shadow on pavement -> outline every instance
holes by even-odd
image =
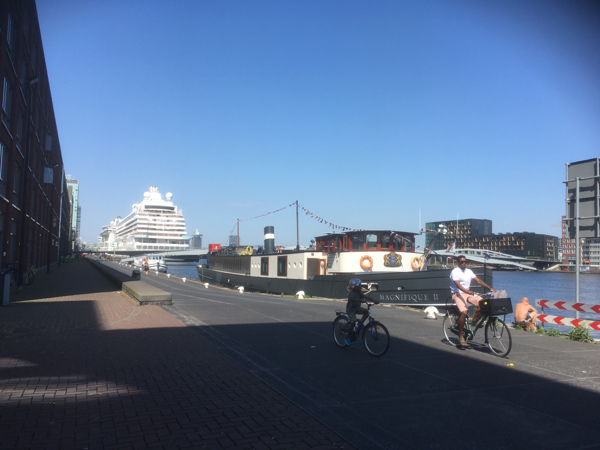
[[[109,282],[106,278],[93,276],[90,273],[90,263],[84,259],[80,259],[64,263],[59,267],[55,264],[50,267],[50,272],[46,273],[47,268],[45,266],[37,269],[34,281],[31,285],[23,285],[21,291],[15,287],[11,287],[10,298],[10,303],[48,298],[66,297],[77,295],[99,293],[116,291],[115,285]]]
[[[124,298],[114,301],[114,287],[87,266],[72,266],[62,274],[65,279],[77,278],[71,286],[60,286],[59,275],[39,283],[39,288],[56,299],[57,294],[93,296],[110,292],[95,301],[78,300],[22,302],[1,309],[0,370],[0,448],[145,448],[149,447],[242,448],[353,448],[346,440],[361,448],[529,448],[532,443],[545,449],[592,448],[600,442],[595,406],[600,404],[600,367],[597,353],[555,353],[545,372],[523,365],[517,369],[506,365],[506,360],[440,345],[393,337],[389,352],[382,358],[369,357],[360,343],[344,349],[336,347],[331,338],[331,322],[324,321],[200,326],[163,326],[152,321],[168,315],[159,307],[132,307]],[[98,313],[110,315],[111,306],[102,310],[97,304],[108,303],[108,295],[116,305],[126,305],[123,313],[138,308],[138,314],[120,322],[121,329],[105,329],[115,324]],[[583,377],[580,368],[589,366],[589,372]]]

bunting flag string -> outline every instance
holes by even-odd
[[[243,221],[246,221],[255,219],[279,212],[283,210],[293,206],[296,205],[296,202],[291,203],[291,204],[270,212],[253,217],[241,219],[238,219],[234,225],[228,236],[227,241],[229,244],[229,236],[231,236],[239,223]]]
[[[305,215],[320,222],[335,230],[348,231],[365,231],[357,229],[338,225],[331,222],[322,218],[316,214],[310,211],[302,205],[298,204],[298,208],[303,210],[305,213]],[[253,217],[241,219],[237,220],[228,236],[227,241],[228,243],[229,238],[233,233],[239,223],[245,221],[252,220],[270,215],[281,211],[288,208],[296,205],[296,202],[293,203],[273,211]]]
[[[324,219],[312,212],[303,206],[299,204],[298,207],[304,211],[306,216],[310,216],[310,218],[314,219],[326,225],[328,225],[329,228],[342,230],[343,231],[362,231],[356,229],[338,225]]]
[[[293,204],[288,205],[274,211],[273,211],[250,218],[238,219],[238,222],[246,221],[256,219],[258,218],[267,216],[267,215],[276,213],[293,206],[297,203],[295,202],[291,203]]]

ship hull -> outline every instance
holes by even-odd
[[[339,299],[347,299],[348,294],[347,286],[350,279],[357,277],[366,283],[375,282],[379,284],[379,290],[369,295],[382,303],[411,306],[444,306],[450,294],[449,285],[449,277],[451,270],[432,270],[416,272],[401,272],[317,275],[310,279],[301,279],[258,277],[212,270],[200,265],[197,270],[201,281],[223,286],[234,287],[243,286],[246,292],[255,291],[278,294],[294,295],[300,291],[304,291],[305,296]],[[489,285],[493,287],[493,274],[490,269],[478,268],[473,268],[475,275]]]

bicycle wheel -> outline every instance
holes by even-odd
[[[29,272],[26,277],[25,281],[26,285],[30,285],[34,280],[35,275],[34,274],[33,272]]]
[[[347,346],[346,341],[347,333],[342,333],[342,330],[347,327],[349,321],[347,317],[340,315],[334,320],[333,325],[333,337],[336,344],[337,345],[342,348]]]
[[[458,316],[451,314],[446,314],[444,318],[443,325],[444,334],[446,339],[450,344],[455,346],[459,346],[458,331]]]
[[[379,322],[375,321],[371,324],[367,324],[363,331],[363,343],[366,349],[371,355],[379,357],[386,353],[390,344],[390,340],[389,333],[386,327]]]
[[[500,319],[496,317],[490,317],[485,327],[485,334],[486,342],[492,352],[499,357],[504,357],[508,355],[512,346],[512,338],[509,330],[505,323]]]

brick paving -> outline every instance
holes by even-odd
[[[81,260],[51,267],[50,274],[39,271],[33,284],[11,295],[11,304],[0,308],[0,449],[137,449],[154,448],[251,449],[350,449],[354,448],[325,426],[213,347],[199,335],[158,306],[139,306],[108,281],[85,261]]]

